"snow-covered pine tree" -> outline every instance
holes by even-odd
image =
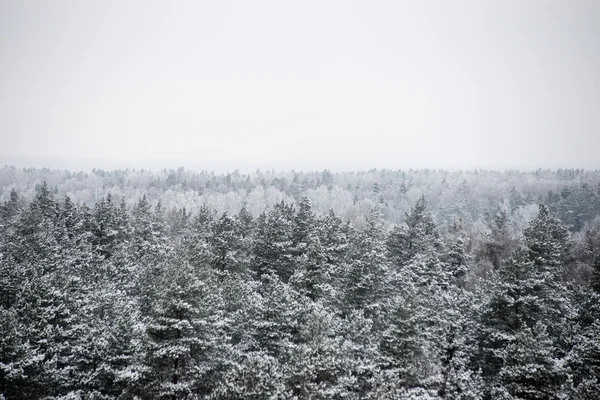
[[[344,305],[346,313],[350,310],[362,310],[368,318],[378,318],[382,311],[382,301],[386,296],[389,286],[389,267],[385,243],[386,232],[381,213],[373,208],[366,218],[365,227],[356,238],[352,257],[345,275],[344,294],[345,298]]]
[[[139,389],[142,396],[153,398],[183,398],[208,394],[214,384],[209,378],[219,363],[220,354],[217,350],[219,342],[224,341],[219,326],[223,316],[219,312],[222,308],[216,280],[210,270],[206,270],[199,276],[199,270],[181,257],[172,257],[159,267],[158,274],[151,278],[155,289],[149,309],[143,316],[146,329],[146,338],[143,345],[144,352],[143,364],[146,371],[143,381],[143,387]]]
[[[314,231],[315,215],[314,215],[310,201],[306,197],[302,197],[298,205],[298,210],[293,220],[292,233],[292,242],[293,252],[295,256],[301,256],[306,250],[309,235]]]
[[[565,393],[564,387],[567,377],[560,355],[557,338],[548,336],[551,327],[554,336],[561,333],[556,327],[561,326],[561,309],[566,305],[560,304],[557,312],[557,302],[565,299],[554,297],[554,283],[544,269],[539,267],[531,260],[529,249],[520,249],[500,271],[497,285],[482,314],[478,366],[481,368],[489,396],[504,391],[513,396],[525,396],[529,399],[546,398],[549,392],[558,398]],[[532,346],[533,341],[536,346],[529,355],[527,346]],[[521,369],[520,363],[525,363],[527,370]],[[524,385],[525,389],[519,386]]]
[[[262,214],[258,217],[257,226],[257,232],[254,244],[253,253],[254,257],[253,266],[256,276],[260,278],[264,274],[276,273],[286,283],[294,273],[295,267],[293,262],[292,247],[292,233],[295,211],[292,206],[288,205],[283,201],[276,204],[271,211],[266,214]]]
[[[441,246],[438,229],[428,209],[425,197],[421,196],[407,217],[404,225],[398,227],[394,227],[388,239],[387,244],[391,262],[395,265],[399,266],[404,265],[410,261],[417,254],[423,255],[434,251]]]
[[[238,235],[239,229],[236,227],[237,221],[225,212],[212,226],[212,231],[209,237],[210,252],[213,257],[211,264],[221,275],[233,272],[242,272],[243,262],[239,253],[242,238]]]
[[[493,222],[490,226],[490,233],[485,238],[482,248],[483,256],[489,260],[495,270],[499,270],[509,257],[511,253],[514,249],[515,241],[511,236],[508,215],[503,209],[501,212],[496,215]]]
[[[563,278],[564,267],[571,250],[572,244],[570,239],[568,230],[564,227],[560,221],[551,215],[546,205],[540,205],[538,216],[530,222],[524,232],[525,243],[529,252],[529,257],[539,270],[555,275],[560,278]]]

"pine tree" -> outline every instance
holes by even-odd
[[[387,301],[385,321],[380,343],[381,361],[381,369],[394,373],[394,379],[398,381],[398,385],[405,388],[418,387],[420,378],[428,373],[425,361],[426,342],[421,329],[422,317],[418,315],[420,307],[415,297],[417,292],[407,284],[402,295],[397,295]]]
[[[532,328],[528,327],[518,331],[506,347],[504,351],[506,355],[499,373],[500,385],[515,398],[522,399],[563,399],[565,391],[564,386],[567,379],[567,374],[560,362],[553,357],[552,342],[541,323],[537,323]]]
[[[410,316],[404,323],[411,322],[403,329],[410,328],[412,335],[402,334],[396,340],[402,343],[410,339],[412,354],[404,360],[405,388],[420,388],[428,392],[436,392],[443,398],[477,398],[480,392],[477,382],[477,373],[471,371],[469,365],[471,333],[468,321],[471,306],[470,297],[464,288],[464,273],[466,257],[461,248],[455,247],[449,253],[447,262],[443,262],[434,254],[416,255],[411,262],[400,269],[395,281],[396,292],[404,293],[405,309],[404,314]],[[455,245],[461,245],[459,240]],[[395,322],[391,326],[399,324]]]
[[[183,241],[183,245],[186,249],[187,259],[194,265],[198,267],[204,266],[211,263],[215,259],[215,255],[211,252],[210,243],[215,217],[213,211],[209,209],[205,204],[200,209],[198,213],[193,219],[188,232],[186,232]]]
[[[349,248],[351,238],[356,235],[352,227],[343,223],[342,219],[331,210],[326,215],[317,221],[315,229],[317,233],[326,255],[328,263],[335,267],[340,266],[348,261],[351,252]]]
[[[375,374],[374,355],[376,349],[372,346],[365,346],[363,352],[354,351],[362,346],[362,340],[366,339],[341,320],[319,302],[307,302],[306,307],[306,315],[299,327],[297,344],[292,348],[283,369],[283,374],[286,387],[291,396],[306,399],[331,399],[352,398],[358,396],[357,390],[369,379],[369,373]],[[369,395],[368,391],[362,395]]]
[[[116,242],[111,245],[111,254],[108,258],[106,253],[96,251],[96,224],[98,214],[92,215],[86,207],[74,210],[66,200],[61,210],[59,221],[65,221],[59,225],[65,226],[63,248],[68,249],[63,267],[65,275],[61,280],[68,283],[70,279],[76,279],[66,286],[70,289],[75,288],[68,297],[68,303],[72,310],[72,331],[71,378],[74,382],[72,392],[102,398],[102,396],[118,396],[124,393],[131,383],[127,376],[133,369],[133,358],[136,337],[135,326],[139,321],[138,310],[136,302],[127,291],[129,282],[134,280],[127,270],[119,267],[121,244]],[[105,210],[111,209],[112,229],[121,233],[118,237],[119,242],[125,239],[121,234],[127,230],[127,221],[122,222],[115,207],[104,204]]]
[[[436,353],[439,358],[440,376],[437,383],[439,396],[445,399],[483,399],[483,382],[478,371],[472,369],[470,360],[475,351],[476,334],[472,320],[474,308],[474,300],[472,295],[455,282],[455,284],[444,290],[439,302],[441,307],[438,311],[437,326],[437,339],[433,336],[434,342],[437,346]]]
[[[300,201],[298,211],[294,218],[292,230],[292,243],[293,251],[296,256],[302,255],[306,250],[309,235],[314,228],[315,218],[314,214],[313,214],[310,202],[305,196]]]
[[[514,241],[511,237],[509,229],[509,222],[507,213],[502,211],[495,217],[494,222],[491,226],[491,233],[487,236],[483,246],[483,254],[492,264],[495,270],[499,270],[506,261],[514,249]]]
[[[363,310],[368,318],[375,317],[381,312],[382,306],[381,301],[387,292],[389,267],[386,255],[386,248],[385,243],[386,233],[380,211],[373,209],[366,218],[366,226],[359,236],[358,241],[355,245],[355,255],[348,267],[345,286],[345,307],[356,310]]]
[[[405,226],[393,228],[388,240],[388,247],[391,261],[396,265],[403,265],[409,262],[414,256],[418,254],[422,255],[436,251],[441,245],[439,238],[439,233],[431,215],[427,208],[427,202],[423,195],[417,202],[411,212],[407,217]]]
[[[256,318],[251,329],[256,350],[263,351],[277,358],[281,357],[293,343],[296,337],[302,317],[302,301],[297,294],[275,274],[263,275],[260,289],[261,295],[261,301],[258,305]]]
[[[2,298],[2,305],[0,309],[0,352],[1,356],[0,365],[0,392],[10,398],[24,398],[33,391],[33,383],[36,365],[40,356],[35,347],[29,343],[35,338],[30,337],[30,331],[24,311],[27,303],[24,299],[26,292],[26,286],[29,280],[27,268],[22,264],[16,262],[3,245],[0,255],[0,294]],[[30,389],[24,390],[28,382]]]
[[[58,206],[54,200],[45,182],[43,183],[35,197],[21,215],[15,234],[16,241],[13,254],[17,262],[26,261],[33,262],[52,257],[52,255],[57,253],[58,246],[56,242],[54,224],[58,211]],[[55,263],[49,263],[45,269],[49,270],[51,265],[55,265]]]
[[[101,199],[96,205],[94,211],[93,231],[94,235],[93,242],[98,252],[106,258],[111,258],[120,242],[124,239],[124,232],[121,230],[125,227],[119,219],[118,210],[112,200],[110,193],[106,197]]]
[[[244,322],[245,328],[238,335],[231,365],[224,374],[224,384],[217,388],[217,398],[246,398],[257,399],[266,397],[275,398],[290,398],[290,392],[286,385],[286,375],[283,365],[289,361],[300,340],[300,329],[306,320],[306,312],[301,297],[296,293],[275,274],[271,273],[262,275],[259,289],[246,299],[249,307],[245,312],[252,317]]]
[[[592,269],[593,267],[591,281],[590,283],[591,289],[600,294],[600,255],[594,259]]]
[[[214,257],[211,264],[217,270],[223,275],[227,272],[240,271],[242,267],[242,261],[239,252],[242,238],[238,234],[238,230],[235,219],[225,213],[212,225],[212,233],[209,238],[209,242],[211,247],[211,253]]]
[[[575,329],[571,343],[571,348],[566,360],[572,376],[573,392],[572,396],[576,399],[586,400],[598,398],[600,392],[600,294],[583,287],[573,290],[573,301],[577,306],[577,313],[570,322]]]
[[[239,212],[236,216],[236,220],[237,222],[236,226],[238,230],[238,235],[244,238],[248,238],[252,234],[254,226],[253,216],[247,211],[246,207],[242,207]]]
[[[159,205],[156,212],[152,212],[151,205],[144,194],[139,201],[134,211],[134,217],[132,227],[132,234],[134,250],[138,259],[151,254],[156,257],[165,255],[167,250],[166,234],[167,230],[163,215],[161,206]]]
[[[330,284],[331,279],[329,274],[330,266],[327,262],[326,254],[317,236],[313,233],[309,233],[305,241],[306,246],[303,251],[303,254],[296,256],[296,260],[297,270],[291,278],[290,283],[298,292],[306,296],[313,301],[323,298],[332,294],[333,288]]]
[[[265,274],[276,273],[286,283],[293,274],[295,269],[292,254],[292,231],[294,215],[295,213],[293,208],[283,202],[277,204],[268,214],[261,214],[258,219],[257,224],[257,235],[254,244],[254,266],[256,275],[260,277]]]
[[[68,386],[69,354],[72,335],[72,313],[67,300],[70,293],[65,290],[74,279],[64,266],[69,249],[61,246],[61,230],[57,229],[58,207],[45,183],[38,187],[37,194],[26,209],[21,212],[14,229],[10,229],[2,244],[2,264],[5,274],[3,280],[7,287],[3,288],[3,315],[6,319],[4,326],[11,337],[2,341],[3,358],[0,381],[6,393],[17,398],[37,397],[56,394]],[[73,285],[71,292],[77,290],[77,285]]]
[[[569,255],[571,248],[571,244],[568,231],[561,223],[561,222],[551,215],[546,205],[539,206],[539,214],[529,225],[524,232],[524,237],[526,245],[529,251],[529,257],[535,265],[549,273],[561,276],[564,263]]]
[[[544,386],[551,385],[549,390],[558,396],[562,393],[562,386],[566,380],[566,373],[557,359],[561,355],[560,343],[566,304],[557,304],[565,299],[556,297],[555,284],[542,266],[537,266],[531,259],[529,249],[521,249],[500,272],[500,280],[483,313],[480,349],[483,375],[487,382],[488,388],[500,388],[514,396],[528,396],[522,398],[547,398],[548,391]],[[534,342],[537,347],[532,347],[532,352],[528,353],[528,347]],[[518,366],[526,364],[527,371]],[[551,331],[553,337],[548,336]]]
[[[582,329],[576,338],[574,347],[570,356],[575,368],[575,372],[574,377],[577,381],[575,391],[575,399],[587,400],[596,399],[600,396],[600,319],[596,319],[592,324]]]
[[[468,271],[468,258],[464,250],[464,244],[463,239],[459,238],[452,244],[448,252],[447,256],[448,272],[450,276],[453,281],[457,286],[462,287]]]
[[[570,331],[569,320],[573,314],[573,306],[570,301],[569,290],[564,284],[566,267],[571,253],[572,244],[568,231],[559,220],[550,215],[547,206],[540,206],[539,216],[532,220],[524,232],[524,238],[529,257],[535,268],[535,273],[544,281],[545,300],[548,312],[546,316],[547,320],[546,325],[548,332],[559,348],[563,356],[569,346],[567,337]]]
[[[21,212],[22,208],[20,204],[19,197],[15,189],[11,189],[9,200],[0,205],[0,241],[5,242],[13,235],[17,227],[17,222]]]
[[[218,312],[221,308],[218,293],[214,293],[215,281],[207,271],[202,278],[192,265],[176,257],[162,265],[157,275],[148,277],[155,285],[151,306],[145,318],[146,334],[144,364],[148,370],[142,391],[145,396],[156,398],[184,398],[194,395],[204,395],[210,390],[211,382],[207,380],[218,361],[216,350],[220,337],[218,325],[221,316]]]

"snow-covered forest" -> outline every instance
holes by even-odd
[[[217,174],[180,169],[156,172],[133,170],[80,172],[4,167],[0,171],[0,398],[11,399],[473,399],[600,399],[600,171],[568,170],[509,171],[375,170],[360,172],[266,172]]]

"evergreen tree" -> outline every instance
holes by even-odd
[[[545,271],[530,260],[530,249],[523,249],[516,254],[501,272],[497,287],[490,299],[483,314],[480,349],[481,355],[480,364],[483,374],[492,393],[501,389],[512,395],[530,399],[547,398],[549,391],[560,397],[563,392],[562,386],[566,380],[566,371],[561,367],[562,363],[556,358],[560,356],[559,342],[566,304],[556,304],[564,298],[555,298],[555,285]],[[548,335],[551,331],[554,336],[554,340]],[[535,342],[535,347],[528,348]]]
[[[145,320],[146,330],[146,339],[144,345],[144,364],[147,369],[142,390],[144,397],[177,399],[197,395],[206,395],[211,389],[210,377],[218,362],[217,344],[220,338],[218,324],[221,317],[218,312],[221,308],[218,293],[214,293],[215,281],[208,272],[201,277],[192,265],[177,257],[162,265],[157,275],[148,277],[155,286],[154,298]]]
[[[506,355],[499,373],[499,382],[503,389],[516,399],[559,399],[564,398],[567,375],[559,360],[553,358],[552,342],[541,323],[536,323],[533,328],[527,327],[517,332],[507,345],[504,351]]]
[[[476,332],[472,322],[474,307],[473,296],[459,285],[454,284],[442,293],[440,304],[443,308],[438,311],[438,331],[432,331],[438,335],[436,352],[439,358],[440,375],[437,379],[438,392],[441,398],[448,399],[481,399],[483,395],[483,382],[478,370],[471,369],[470,357],[475,353]]]
[[[338,267],[347,262],[350,257],[350,241],[355,235],[353,228],[347,224],[345,225],[340,217],[331,210],[326,215],[317,221],[315,228],[322,246],[327,258],[327,262],[334,267]]]
[[[599,254],[594,260],[592,267],[593,268],[592,273],[591,281],[590,283],[591,287],[595,292],[600,294],[600,255]]]
[[[240,271],[244,260],[241,259],[240,248],[242,237],[238,236],[239,229],[236,226],[236,220],[225,213],[212,225],[212,233],[209,238],[209,242],[211,246],[211,254],[213,255],[212,266],[222,274],[233,271]]]
[[[397,295],[386,302],[386,318],[380,341],[381,361],[381,369],[394,373],[394,379],[398,381],[399,386],[406,388],[418,387],[420,382],[418,378],[427,375],[426,351],[426,339],[421,330],[422,318],[419,314],[419,306],[415,290],[406,284],[403,295]]]
[[[491,233],[487,236],[483,246],[483,254],[492,264],[495,270],[499,270],[509,257],[511,252],[514,250],[514,241],[511,237],[509,229],[509,222],[507,213],[505,211],[501,211],[495,218],[493,223],[491,226]]]
[[[15,189],[11,189],[9,200],[4,202],[4,204],[0,205],[0,243],[6,242],[14,233],[17,227],[18,219],[22,210],[19,199],[19,197]]]
[[[385,243],[386,233],[380,211],[373,209],[367,217],[365,227],[358,237],[355,246],[355,255],[349,266],[346,274],[345,293],[345,307],[356,310],[363,310],[368,318],[378,316],[382,310],[382,305],[380,301],[384,298],[388,288],[388,277],[389,267],[386,255],[386,248]]]
[[[544,293],[547,306],[546,327],[550,335],[558,346],[563,356],[569,346],[568,339],[570,329],[569,321],[573,314],[573,307],[571,303],[568,289],[563,282],[566,280],[565,273],[565,267],[571,254],[572,245],[568,230],[557,219],[550,215],[547,206],[540,206],[539,216],[532,220],[524,232],[525,242],[529,257],[535,268],[535,272],[544,283]]]
[[[150,203],[144,194],[139,201],[134,211],[132,229],[132,234],[134,249],[137,258],[139,259],[145,256],[152,255],[156,257],[164,256],[167,250],[166,233],[167,231],[160,204],[157,209],[158,212],[153,212]]]
[[[314,229],[315,217],[312,211],[311,205],[309,201],[305,196],[300,201],[298,211],[294,218],[292,230],[292,246],[294,249],[294,254],[298,256],[304,253],[308,244],[308,238],[310,234]]]
[[[238,214],[236,216],[236,225],[239,236],[245,239],[250,237],[253,231],[254,227],[254,223],[252,215],[249,213],[245,207],[242,207]]]
[[[392,231],[388,240],[388,248],[392,262],[396,265],[403,265],[407,263],[417,254],[425,254],[435,252],[440,246],[439,233],[431,215],[427,208],[427,202],[423,195],[417,202],[409,215],[407,215],[406,224],[401,227],[395,227]]]
[[[460,287],[464,286],[464,280],[467,274],[468,270],[468,259],[465,253],[464,248],[464,244],[463,240],[459,238],[452,244],[448,252],[447,256],[448,272],[451,278],[456,285]]]
[[[293,208],[283,202],[277,204],[268,214],[261,214],[258,219],[257,224],[257,235],[254,245],[254,266],[257,277],[260,277],[265,274],[276,273],[286,283],[294,272],[295,268],[293,263],[292,246],[292,231],[294,216],[295,213]]]
[[[539,214],[529,225],[524,232],[524,237],[526,245],[529,251],[529,257],[536,266],[543,269],[547,272],[561,276],[563,265],[570,253],[571,247],[568,230],[554,217],[550,213],[547,206],[541,205],[539,208]]]
[[[198,267],[208,265],[215,259],[215,255],[211,253],[210,243],[212,232],[212,227],[214,223],[214,212],[204,205],[200,209],[198,213],[193,219],[188,232],[184,235],[183,244],[186,250],[187,259],[194,265]]]
[[[597,398],[600,392],[600,294],[585,288],[579,288],[573,291],[573,302],[578,305],[576,314],[570,322],[575,329],[571,343],[571,348],[566,358],[568,366],[572,375],[573,398],[585,400]]]
[[[331,278],[329,274],[331,267],[327,262],[326,254],[317,236],[313,233],[309,233],[306,239],[306,247],[303,254],[296,257],[297,270],[290,280],[290,284],[300,293],[306,296],[313,301],[332,295],[333,288],[330,284]]]
[[[110,192],[106,197],[101,199],[96,205],[94,210],[93,231],[94,235],[93,239],[93,243],[97,251],[106,258],[111,258],[117,250],[117,246],[123,242],[126,232],[123,230],[127,227],[120,218],[119,211],[113,202]]]

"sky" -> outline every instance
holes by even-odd
[[[218,170],[291,169],[450,168],[600,168],[600,1],[592,0],[315,1],[182,1],[0,0],[0,162],[42,164],[54,167],[187,167]]]

